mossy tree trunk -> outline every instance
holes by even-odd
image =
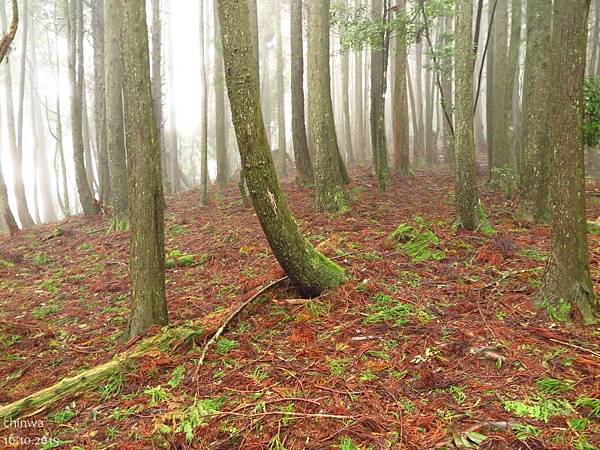
[[[166,325],[168,321],[164,276],[165,263],[163,210],[164,206],[159,138],[153,110],[153,99],[151,91],[148,33],[146,21],[146,0],[120,0],[122,16],[121,28],[122,44],[124,111],[128,153],[129,187],[130,258],[131,296],[132,309],[126,333],[128,337],[136,336],[154,325]]]
[[[87,176],[84,158],[83,123],[82,97],[84,82],[82,69],[83,65],[83,31],[80,27],[82,22],[79,18],[83,13],[83,7],[82,0],[67,0],[68,8],[66,16],[67,20],[68,42],[68,70],[71,89],[71,127],[76,184],[80,203],[86,216],[98,213],[99,209],[95,204]]]
[[[473,72],[474,62],[472,30],[473,0],[456,0],[456,33],[455,37],[456,79],[456,103],[455,107],[456,121],[455,146],[456,169],[455,173],[456,181],[455,204],[457,225],[468,230],[475,230],[479,224],[478,211],[480,206],[476,181],[476,173],[473,110]]]
[[[394,145],[394,170],[402,175],[409,175],[409,156],[410,152],[409,143],[409,129],[408,102],[406,72],[407,68],[407,54],[406,27],[402,27],[402,29],[397,31],[395,40],[394,71],[393,101],[392,108],[392,122]],[[406,0],[398,0],[396,3],[398,14],[406,15]]]
[[[279,185],[270,151],[262,117],[257,79],[252,49],[248,7],[247,3],[236,0],[219,0],[218,5],[227,86],[242,165],[249,191],[262,228],[277,259],[285,272],[304,296],[316,296],[326,289],[338,286],[344,279],[343,270],[318,252],[301,233],[288,207],[287,201]]]
[[[550,87],[550,42],[546,32],[552,28],[552,4],[545,0],[529,0],[527,6],[527,39],[523,94],[523,133],[524,137],[523,158],[523,172],[521,178],[522,208],[528,214],[537,222],[544,222],[550,220],[549,183],[549,166],[551,157],[548,127],[551,106],[547,99]]]
[[[128,194],[126,152],[124,135],[122,90],[123,80],[123,69],[119,45],[120,40],[119,21],[119,0],[104,0],[105,36],[105,73],[106,95],[107,145],[108,150],[111,202],[115,219],[119,221],[127,217],[128,211]]]
[[[319,1],[308,4],[308,120],[309,142],[313,156],[313,164],[316,188],[316,200],[315,204],[317,210],[342,210],[347,207],[348,199],[344,189],[344,175],[341,169],[343,165],[339,151],[335,127],[331,93],[330,64],[330,29],[329,18],[330,0]]]
[[[3,176],[1,166],[0,169],[0,215],[6,225],[11,236],[15,235],[19,230],[18,226],[10,208],[8,200],[8,195],[4,178]]]
[[[546,306],[549,312],[559,318],[565,318],[570,308],[572,318],[587,325],[596,323],[598,316],[598,302],[594,292],[590,274],[585,208],[585,179],[583,129],[584,95],[583,84],[586,64],[587,24],[590,5],[590,0],[557,0],[553,7],[553,29],[551,43],[553,51],[551,61],[552,67],[550,88],[551,106],[550,142],[552,153],[552,164],[550,182],[552,202],[551,239],[551,255],[537,299],[540,304]]]
[[[389,173],[388,162],[386,137],[385,132],[385,102],[386,80],[387,38],[385,32],[381,32],[378,36],[377,41],[371,49],[371,91],[370,118],[371,138],[373,154],[374,170],[379,182],[379,187],[381,191],[385,191],[387,185]],[[373,0],[371,8],[371,18],[374,22],[382,24],[386,19],[383,8],[383,0]]]
[[[297,173],[297,183],[302,186],[314,183],[313,170],[308,147],[308,140],[306,132],[304,97],[304,66],[303,33],[302,26],[303,20],[303,11],[302,0],[291,0],[290,22],[291,54],[291,80],[292,110],[292,141]]]

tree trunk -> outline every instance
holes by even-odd
[[[200,0],[199,9],[200,13],[199,17],[200,43],[200,76],[201,100],[200,146],[200,171],[201,175],[200,182],[200,206],[203,207],[208,204],[208,185],[209,181],[208,166],[208,93],[206,69],[205,44],[205,30],[206,26],[204,22],[204,14],[205,0]]]
[[[304,65],[303,34],[302,25],[303,13],[302,0],[291,0],[290,22],[291,52],[291,80],[292,110],[292,140],[297,173],[297,183],[302,186],[314,183],[313,170],[308,147],[308,140],[306,132],[304,97]]]
[[[454,137],[449,123],[443,116],[443,110],[442,112],[443,134],[444,155],[451,171],[454,172],[456,165],[455,161],[454,142]],[[453,88],[453,73],[451,69],[443,72],[441,81],[444,94],[444,98],[448,114],[452,120],[454,113]],[[453,35],[452,18],[447,16],[444,21],[444,32]],[[453,65],[453,56],[449,56],[449,63],[452,68]],[[477,109],[481,110],[481,106]]]
[[[127,156],[129,181],[130,264],[132,309],[126,333],[126,337],[134,337],[154,325],[165,326],[168,322],[164,274],[165,265],[164,242],[164,223],[163,214],[164,202],[161,172],[161,161],[158,129],[153,111],[153,99],[151,90],[149,50],[145,0],[121,0],[122,18],[121,25],[123,73],[124,114],[128,152]]]
[[[548,95],[550,88],[550,41],[547,36],[546,30],[550,30],[552,25],[552,4],[544,0],[529,0],[527,6],[527,40],[523,94],[523,133],[524,137],[523,160],[523,171],[521,179],[522,209],[537,222],[544,222],[550,220],[549,183],[549,166],[551,158],[548,125],[550,118],[550,105],[548,101]]]
[[[379,187],[381,191],[385,191],[387,184],[387,179],[389,175],[386,138],[385,133],[385,109],[386,69],[387,35],[384,31],[377,35],[377,41],[371,48],[371,90],[370,119],[371,139],[373,154],[374,170],[379,182]],[[386,19],[383,9],[383,0],[373,0],[371,12],[371,17],[374,22],[380,23],[385,21]]]
[[[587,325],[597,323],[598,305],[590,275],[585,208],[585,181],[583,127],[584,101],[583,81],[585,73],[588,17],[590,0],[557,0],[554,5],[551,45],[552,50],[551,65],[551,105],[550,142],[553,155],[550,185],[553,204],[551,227],[551,254],[541,288],[537,295],[538,303],[546,307],[552,319],[566,319],[569,315],[577,321]]]
[[[151,30],[152,34],[151,74],[152,86],[152,92],[154,104],[154,113],[158,131],[162,165],[163,169],[162,174],[163,185],[166,191],[170,193],[171,187],[171,181],[169,176],[167,156],[164,139],[163,102],[162,87],[162,27],[160,10],[161,0],[151,0],[152,22]]]
[[[492,165],[493,157],[496,147],[495,139],[497,134],[494,116],[494,96],[496,80],[494,76],[495,66],[495,55],[494,51],[495,43],[495,31],[496,25],[495,20],[492,20],[493,7],[495,4],[497,9],[497,3],[488,1],[488,14],[490,27],[488,31],[489,35],[488,49],[486,57],[486,87],[485,91],[486,99],[486,125],[487,145],[488,167],[488,181],[492,183]]]
[[[110,189],[112,197],[113,216],[118,223],[127,217],[128,211],[127,159],[124,134],[122,88],[123,84],[123,69],[119,45],[119,0],[104,0],[105,38],[105,67],[106,101],[107,145],[108,150],[110,181]]]
[[[15,134],[15,125],[12,93],[11,72],[9,62],[6,63],[5,85],[5,89],[7,108],[7,119],[9,144],[11,149],[13,176],[13,186],[17,207],[17,214],[22,228],[28,228],[34,225],[29,209],[23,180],[22,169],[23,145],[22,147],[23,123],[24,93],[26,72],[25,66],[28,36],[28,0],[23,0],[22,22],[22,34],[20,64],[19,93],[18,92],[19,106],[17,121],[17,129]],[[4,6],[2,6],[3,16],[3,27],[6,27],[6,16]]]
[[[276,19],[275,23],[276,31],[276,55],[277,89],[277,118],[278,140],[278,149],[279,159],[276,163],[278,167],[278,172],[283,178],[287,173],[286,161],[287,153],[285,121],[285,101],[284,78],[284,63],[283,46],[281,34],[281,0],[278,0],[276,6]]]
[[[392,121],[394,148],[394,167],[395,171],[405,176],[409,174],[409,169],[410,165],[409,160],[410,151],[409,142],[409,126],[407,86],[406,74],[407,68],[407,57],[406,26],[396,32],[394,62],[394,79],[392,113]],[[397,14],[406,17],[406,0],[397,0],[396,5],[398,10]]]
[[[506,136],[506,130],[507,126],[505,114],[507,106],[506,102],[507,96],[505,92],[506,82],[508,75],[508,38],[507,34],[508,26],[508,4],[509,0],[498,0],[498,4],[494,21],[494,46],[493,50],[494,54],[494,61],[493,90],[491,94],[493,97],[493,126],[494,138],[493,151],[491,155],[491,179],[493,187],[498,187],[502,185],[505,172],[510,169],[510,153],[507,147]]]
[[[85,83],[85,74],[84,76],[84,83],[82,89],[82,134],[84,146],[84,160],[86,171],[86,175],[90,191],[94,196],[94,188],[96,185],[94,177],[93,162],[93,151],[90,131],[87,98],[87,91]]]
[[[101,203],[105,204],[109,202],[111,197],[110,188],[107,140],[105,86],[105,73],[104,56],[105,52],[104,29],[104,0],[94,0],[94,6],[92,9],[92,32],[94,52],[94,116],[96,140],[96,145],[98,156],[97,166],[98,170],[99,198]]]
[[[424,132],[423,111],[422,107],[423,103],[422,99],[423,95],[422,79],[423,75],[423,65],[422,61],[423,55],[423,37],[419,34],[416,39],[415,72],[414,94],[416,110],[416,115],[414,118],[416,125],[417,131],[415,135],[415,159],[416,165],[421,166],[424,161]]]
[[[274,254],[291,281],[295,284],[303,295],[311,297],[316,296],[326,289],[337,287],[344,279],[344,274],[341,268],[318,252],[302,235],[288,207],[287,202],[278,182],[265,131],[260,108],[260,101],[249,28],[247,3],[236,0],[219,0],[218,5],[219,18],[222,24],[221,32],[228,90],[242,164],[257,215]],[[234,34],[225,30],[237,30]]]
[[[89,187],[84,159],[83,126],[82,98],[83,84],[83,29],[80,28],[82,24],[82,0],[67,0],[68,4],[67,20],[68,40],[68,70],[71,89],[71,121],[73,153],[77,190],[81,206],[85,215],[92,215],[99,212]]]
[[[343,187],[344,181],[338,161],[339,153],[335,128],[331,95],[330,69],[329,54],[330,47],[329,28],[329,0],[309,4],[308,12],[308,114],[309,144],[314,156],[313,162],[316,187],[316,210],[342,210],[347,208],[348,199]]]
[[[455,149],[456,159],[456,192],[455,197],[456,219],[457,225],[468,230],[475,230],[479,224],[478,211],[480,207],[476,179],[476,170],[473,116],[473,71],[474,63],[472,29],[473,0],[456,0],[456,41],[455,45],[456,71],[456,103],[455,107],[456,121]]]
[[[217,12],[217,0],[213,0],[214,6],[214,27],[215,31],[214,48],[214,69],[213,80],[215,96],[215,141],[217,165],[217,184],[220,189],[226,188],[229,180],[229,169],[226,139],[225,120],[225,95],[223,65],[221,44],[219,36],[219,22]]]
[[[172,187],[172,192],[179,192],[181,189],[181,180],[179,174],[180,169],[179,164],[179,157],[178,142],[176,122],[176,108],[174,96],[175,86],[174,54],[173,47],[173,22],[172,18],[173,14],[172,5],[174,0],[170,1],[171,9],[168,24],[169,25],[168,46],[169,54],[168,63],[169,81],[170,101],[169,124],[170,122],[169,135],[170,167]]]
[[[366,165],[366,144],[365,129],[364,110],[365,106],[364,101],[363,76],[363,50],[359,49],[354,54],[354,99],[355,113],[354,122],[355,136],[356,162],[360,165]],[[356,0],[355,4],[355,8],[359,8],[362,4],[362,0]]]
[[[349,99],[351,94],[349,84],[350,69],[349,68],[349,51],[342,49],[341,60],[341,64],[342,80],[341,84],[342,94],[341,104],[343,117],[342,116],[345,152],[347,156],[346,163],[351,167],[355,165],[355,160],[353,148],[351,127]],[[342,6],[346,12],[348,9],[348,0],[343,0]]]

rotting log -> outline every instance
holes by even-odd
[[[40,413],[57,402],[68,397],[73,397],[90,390],[97,388],[100,383],[120,371],[125,369],[133,362],[146,356],[151,355],[154,350],[164,353],[175,350],[183,344],[188,343],[201,336],[208,336],[218,328],[224,318],[233,308],[208,315],[202,319],[175,327],[165,327],[157,335],[144,339],[131,348],[116,355],[107,362],[69,377],[65,378],[51,386],[34,393],[26,397],[0,407],[0,420],[8,420],[27,417]]]

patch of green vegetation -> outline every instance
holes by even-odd
[[[149,398],[149,406],[152,407],[156,406],[164,401],[168,400],[168,393],[163,389],[161,385],[153,387],[148,387],[144,390],[144,394],[146,394]]]
[[[503,406],[505,410],[519,417],[528,417],[543,421],[547,423],[550,418],[556,416],[564,416],[573,412],[573,408],[568,401],[542,398],[531,398],[524,401],[504,401]]]
[[[482,234],[489,237],[494,236],[498,233],[489,221],[481,203],[480,202],[476,210],[477,217],[479,222],[478,229]]]
[[[259,384],[263,381],[267,379],[269,376],[266,365],[260,365],[255,368],[255,369],[251,375],[251,376],[255,382]]]
[[[209,260],[209,255],[205,254],[201,255],[197,260],[197,255],[188,254],[184,254],[179,250],[173,250],[166,255],[165,268],[167,269],[171,269],[175,267],[187,267],[201,265],[205,264]]]
[[[169,232],[172,237],[175,237],[189,234],[189,230],[186,226],[177,224],[170,226],[169,228]]]
[[[141,411],[143,405],[134,405],[127,408],[123,409],[116,407],[109,416],[109,418],[117,421],[121,421],[126,419],[130,416]]]
[[[15,267],[15,264],[5,259],[1,258],[0,259],[0,268],[4,268],[9,269]]]
[[[91,250],[92,248],[91,244],[87,243],[82,243],[78,248],[78,250],[87,251]]]
[[[60,305],[56,304],[50,304],[48,305],[44,305],[34,309],[32,312],[32,316],[36,319],[40,320],[43,319],[49,315],[57,314],[61,309]]]
[[[515,423],[512,427],[514,433],[517,439],[521,441],[525,441],[531,438],[536,438],[540,435],[541,431],[540,429],[532,425]]]
[[[449,391],[452,396],[457,404],[459,406],[463,404],[466,399],[466,395],[463,388],[459,386],[453,385],[454,386],[450,386]]]
[[[177,388],[183,379],[184,377],[185,371],[185,367],[182,365],[178,365],[173,371],[171,377],[167,383],[171,388],[172,389],[173,389]]]
[[[66,409],[58,412],[54,414],[50,417],[51,421],[57,424],[63,424],[69,422],[72,418],[76,416],[76,412],[68,408]]]
[[[221,355],[225,355],[235,348],[237,347],[237,342],[234,340],[230,340],[226,338],[220,338],[217,343],[217,352]]]
[[[538,250],[534,248],[528,248],[522,250],[518,252],[519,255],[527,258],[533,260],[542,262],[547,260],[548,258],[549,257],[547,253],[543,253]]]
[[[206,418],[218,413],[226,398],[221,397],[221,398],[197,400],[194,404],[187,408],[180,419],[176,432],[183,432],[188,443],[192,443],[194,436],[194,430],[199,427],[206,425]]]
[[[404,378],[407,375],[408,371],[404,370],[399,371],[395,369],[389,369],[388,372],[389,376],[392,378],[396,380],[400,380]]]
[[[418,216],[414,219],[415,226],[414,227],[405,223],[400,224],[392,234],[388,237],[396,243],[396,247],[399,251],[403,251],[410,257],[413,262],[422,262],[430,260],[438,261],[444,259],[446,255],[444,251],[440,249],[440,240],[433,232],[429,224],[422,218]]]
[[[4,349],[8,349],[9,348],[15,344],[21,341],[22,338],[23,337],[17,334],[8,336],[4,334],[0,334],[0,344]]]
[[[412,305],[403,303],[397,302],[387,295],[382,293],[377,293],[374,298],[374,304],[369,307],[369,311],[363,321],[367,324],[371,324],[385,322],[389,322],[396,326],[400,326],[408,324],[410,320],[409,319],[413,312]]]
[[[590,415],[594,415],[598,419],[600,419],[600,399],[593,398],[587,397],[581,397],[576,400],[575,407],[583,407],[591,409]]]
[[[575,418],[568,421],[568,423],[570,428],[575,431],[582,432],[586,430],[589,424],[589,419],[587,418]]]
[[[342,376],[345,372],[348,361],[343,359],[330,359],[328,362],[329,368],[331,375],[337,377]]]
[[[33,259],[33,263],[37,265],[46,265],[53,261],[52,260],[49,256],[43,253],[39,253],[35,255]]]
[[[339,450],[360,450],[360,448],[350,437],[346,436],[344,436],[340,441],[339,445],[338,446]]]
[[[596,236],[600,235],[600,221],[598,220],[595,222],[588,221],[587,224],[587,230],[590,235],[592,235]]]
[[[556,322],[567,322],[571,319],[572,307],[569,302],[562,299],[556,304],[552,304],[546,299],[541,299],[536,302],[536,305],[538,308],[545,309],[549,319]]]
[[[359,381],[362,382],[368,382],[377,379],[377,375],[369,369],[364,372],[363,372],[359,378]]]
[[[111,397],[115,396],[121,393],[123,388],[123,377],[121,372],[117,372],[110,377],[106,385],[100,387],[100,392],[103,399],[107,399]]]
[[[328,301],[320,300],[310,300],[304,304],[305,309],[307,310],[311,317],[315,318],[323,316],[329,316],[331,309],[331,302],[327,300]]]
[[[407,285],[417,289],[421,284],[421,277],[416,273],[408,271],[400,271],[397,275],[397,280],[398,278],[397,284]]]
[[[107,234],[114,232],[124,232],[129,230],[129,223],[127,218],[123,219],[112,219],[109,224],[109,226],[107,230]]]
[[[549,395],[554,395],[561,394],[568,391],[572,388],[571,385],[558,379],[552,378],[543,378],[536,381],[536,386],[539,391],[544,394]]]

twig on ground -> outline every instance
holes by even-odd
[[[574,344],[556,339],[552,338],[547,339],[551,341],[557,343],[577,349],[600,358],[600,353],[590,349]]]
[[[234,310],[232,314],[228,316],[228,317],[219,328],[207,342],[203,349],[199,360],[198,361],[195,373],[193,378],[197,380],[198,375],[200,368],[203,364],[210,346],[216,342],[234,318],[252,302],[261,295],[273,287],[289,278],[285,276],[274,281],[266,285],[260,289],[253,295]]]

